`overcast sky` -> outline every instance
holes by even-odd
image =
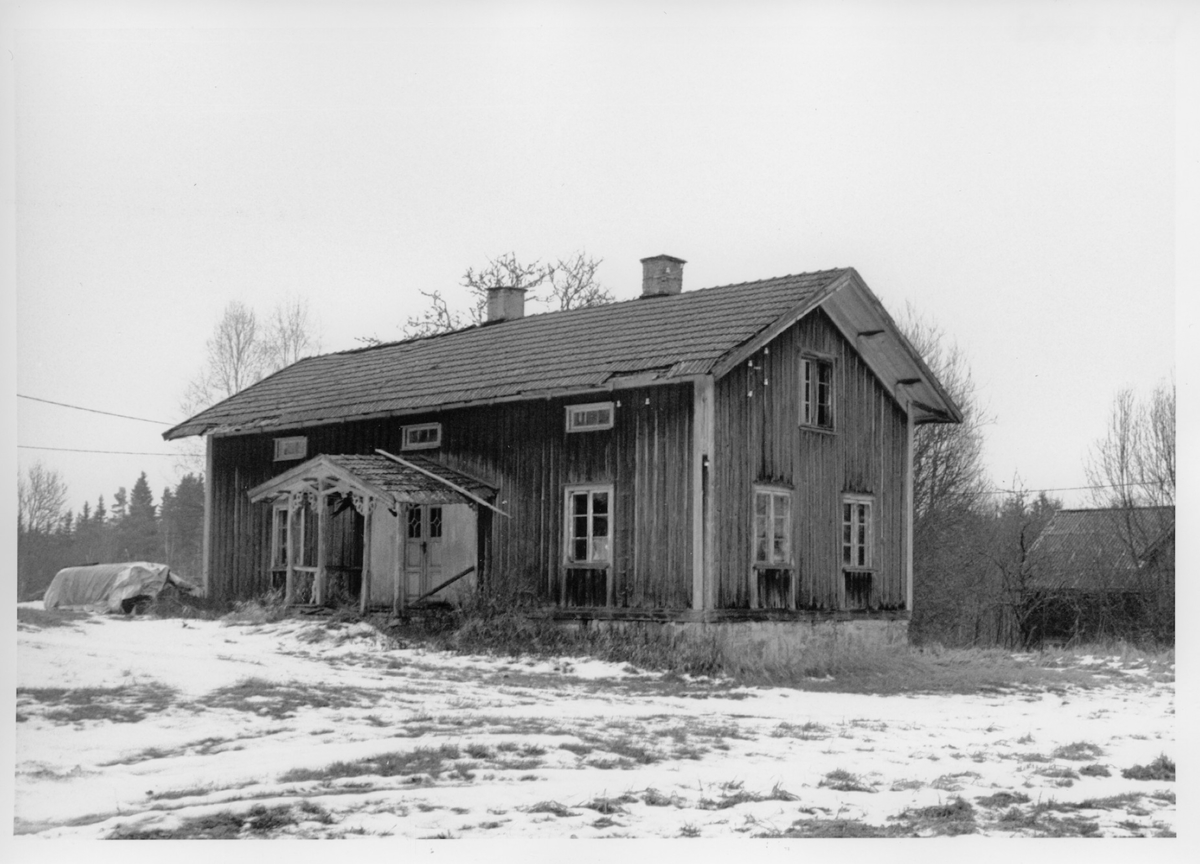
[[[1084,486],[1083,460],[1121,386],[1146,392],[1175,370],[1180,120],[1193,120],[1180,77],[1182,3],[1038,4],[455,4],[333,8],[175,4],[169,16],[150,7],[48,4],[21,11],[5,42],[15,167],[16,393],[166,422],[160,426],[17,400],[21,446],[172,453],[159,434],[182,417],[179,403],[223,308],[236,298],[264,315],[287,295],[307,298],[327,351],[357,347],[356,337],[394,338],[431,288],[455,295],[463,270],[509,250],[528,260],[584,251],[603,260],[598,277],[622,299],[639,293],[641,257],[664,252],[687,259],[684,289],[853,265],[895,316],[909,303],[965,350],[988,415],[986,463],[995,484],[1044,488]],[[20,468],[39,459],[65,476],[73,509],[148,475],[156,497],[177,479],[175,459],[20,449]]]

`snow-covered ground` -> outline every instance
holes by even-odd
[[[14,833],[56,838],[139,836],[653,837],[824,836],[849,833],[1144,836],[1175,832],[1174,783],[1122,778],[1122,769],[1174,755],[1174,685],[1130,670],[1106,687],[937,695],[880,696],[747,687],[662,676],[598,661],[491,658],[400,648],[368,626],[303,618],[255,626],[93,615],[50,627],[19,625]]]

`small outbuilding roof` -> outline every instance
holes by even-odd
[[[582,393],[689,380],[701,374],[720,377],[802,317],[820,306],[854,345],[890,394],[914,405],[916,422],[961,422],[960,411],[857,273],[849,268],[794,275],[526,317],[487,324],[435,336],[303,359],[165,432],[167,440],[200,434],[245,434],[451,408],[486,402]]]
[[[1132,583],[1144,564],[1149,551],[1174,530],[1174,507],[1146,507],[1140,508],[1079,509],[1056,511],[1030,551],[1030,559],[1034,574],[1034,583],[1042,587],[1084,590],[1133,590]]]

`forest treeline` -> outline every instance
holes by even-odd
[[[67,487],[57,473],[37,463],[22,477],[18,489],[18,598],[23,601],[39,598],[59,569],[69,566],[129,561],[148,561],[167,564],[177,573],[199,583],[201,578],[204,507],[203,478],[189,472],[172,488],[165,488],[157,505],[143,471],[129,491],[119,487],[109,506],[101,495],[94,507],[85,501],[78,513],[63,509]]]

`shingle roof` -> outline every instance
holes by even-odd
[[[744,343],[793,308],[818,295],[849,270],[837,269],[627,301],[603,306],[537,315],[413,340],[303,359],[164,433],[167,439],[211,432],[247,432],[390,414],[467,402],[515,396],[531,391],[600,388],[616,376],[646,374],[659,381],[706,373],[725,354]]]
[[[449,468],[434,460],[407,452],[402,458],[423,471],[398,463],[382,455],[321,454],[286,471],[249,491],[252,501],[272,497],[289,488],[309,482],[316,478],[338,478],[339,470],[347,476],[345,483],[352,479],[368,486],[364,493],[386,493],[401,502],[443,503],[460,501],[464,497],[452,489],[453,484],[480,498],[490,498],[497,492],[495,488],[475,478]],[[430,477],[431,472],[443,481]]]
[[[429,493],[444,493],[447,485],[418,471],[395,462],[381,455],[328,455],[329,460],[370,484],[386,492],[404,494]],[[436,461],[413,454],[406,454],[403,458],[449,482],[466,489],[479,497],[486,497],[496,492],[494,488],[472,477],[453,470]]]
[[[1055,513],[1030,551],[1035,584],[1044,587],[1094,590],[1127,588],[1132,577],[1143,563],[1147,552],[1174,524],[1174,507],[1145,507],[1147,508],[1062,510]]]

